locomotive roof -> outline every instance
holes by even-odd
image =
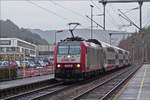
[[[69,45],[74,44],[75,45],[79,45],[81,41],[62,41],[57,43],[60,45]]]
[[[99,48],[97,47],[102,47],[106,48],[110,47],[115,49],[116,50],[120,50],[124,52],[128,52],[129,54],[129,52],[116,46],[114,46],[102,41],[99,41],[101,45],[99,45],[89,41],[84,41],[86,40],[82,41],[62,41],[57,44],[61,45],[65,45],[63,44],[67,45],[74,44],[74,45],[78,45],[82,42],[83,42],[85,46],[89,46]]]
[[[116,46],[108,44],[108,43],[101,41],[100,41],[102,45],[102,47],[106,47],[104,48],[110,47],[115,49],[116,50],[120,50],[124,52],[129,52],[125,50]]]
[[[103,46],[93,43],[94,42],[83,41],[84,45],[88,47],[93,47],[98,48]]]

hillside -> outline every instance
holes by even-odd
[[[45,39],[41,38],[38,34],[35,34],[26,29],[22,28],[20,28],[15,24],[11,21],[9,20],[3,21],[5,20],[0,20],[0,37],[3,38],[19,38],[23,40],[28,41],[28,42],[41,45],[48,44],[48,43]]]
[[[58,30],[48,30],[44,31],[39,29],[29,29],[30,31],[39,35],[43,38],[46,39],[49,43],[53,43],[55,42],[54,38],[55,40],[54,36],[55,38],[55,32]],[[110,30],[105,31],[98,29],[94,29],[93,32],[93,38],[109,43],[110,41],[110,37],[108,33],[112,32],[114,33],[119,31],[108,31]],[[87,39],[91,38],[90,35],[91,37],[90,29],[77,29],[75,30],[74,31],[74,35],[77,36],[81,37],[85,39]],[[57,42],[71,36],[70,32],[66,29],[64,30],[62,30],[64,31],[60,33],[56,33],[57,41]],[[112,36],[112,44],[114,45],[118,45],[119,41],[122,39],[122,35],[114,35],[116,36]]]

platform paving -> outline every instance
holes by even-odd
[[[1,90],[14,87],[24,85],[38,82],[51,79],[54,78],[54,74],[48,74],[50,75],[45,75],[32,77],[20,79],[8,81],[0,82],[0,90]]]
[[[115,100],[150,100],[150,64],[144,64],[138,71],[134,76],[126,85],[116,96],[114,99]]]

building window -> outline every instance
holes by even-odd
[[[0,45],[11,45],[11,40],[0,40]]]
[[[6,47],[0,47],[0,52],[6,52]]]
[[[20,52],[20,48],[18,47],[16,47],[16,51],[19,52]]]
[[[35,52],[34,50],[30,50],[30,54],[33,54],[34,56]]]
[[[25,48],[34,49],[35,51],[35,46],[34,46],[30,44],[25,43],[21,41],[17,41],[17,45]]]
[[[14,52],[15,51],[15,47],[7,47],[6,51],[9,52]]]

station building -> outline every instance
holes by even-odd
[[[54,49],[55,45],[51,44],[47,45],[38,45],[37,48],[37,57],[46,58],[48,58],[52,60],[53,58],[54,53]]]
[[[36,45],[20,39],[16,38],[0,38],[0,60],[10,60],[14,59],[15,60],[19,60],[23,59],[27,57],[35,57],[36,55],[36,50],[37,46]]]

